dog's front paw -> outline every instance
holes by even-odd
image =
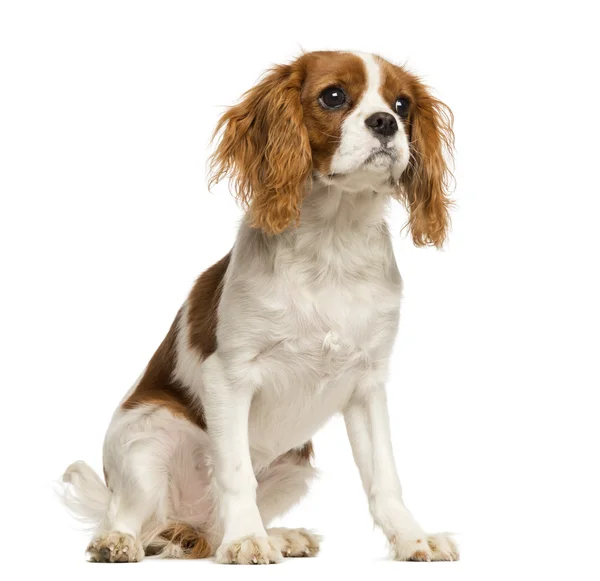
[[[459,554],[457,546],[450,536],[446,534],[440,533],[432,535],[425,535],[419,538],[394,537],[390,540],[392,547],[392,553],[395,560],[404,561],[454,561],[459,560]]]
[[[314,557],[319,553],[320,538],[319,536],[305,529],[272,528],[267,531],[269,536],[276,543],[284,557]]]
[[[137,562],[142,560],[144,556],[144,551],[140,542],[131,535],[114,531],[96,536],[91,542],[86,550],[91,562],[107,562],[114,563]]]
[[[237,540],[233,542],[227,542],[222,544],[217,551],[215,557],[216,562],[223,564],[269,564],[280,563],[282,560],[282,554],[275,541],[267,537],[261,537],[252,535]]]

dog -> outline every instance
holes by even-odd
[[[71,510],[97,527],[86,552],[92,562],[137,562],[147,555],[184,558],[214,557],[218,563],[271,564],[288,557],[316,556],[320,537],[306,529],[267,528],[269,523],[303,498],[314,474],[312,436],[333,414],[342,413],[373,519],[388,539],[394,559],[416,561],[451,561],[460,558],[455,541],[447,534],[426,534],[404,505],[392,449],[385,390],[388,363],[398,325],[402,282],[394,256],[384,212],[394,199],[403,203],[409,212],[408,225],[415,245],[442,247],[449,228],[449,167],[454,141],[451,112],[412,73],[373,54],[325,51],[304,53],[292,63],[274,67],[219,119],[215,133],[216,146],[210,161],[210,186],[225,178],[246,211],[231,252],[199,276],[161,345],[115,412],[106,435],[103,452],[105,482],[82,461],[70,465],[63,476],[65,502]]]

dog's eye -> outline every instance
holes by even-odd
[[[396,100],[395,105],[395,110],[400,117],[404,119],[408,117],[409,111],[409,101],[406,99],[401,97]]]
[[[341,88],[337,87],[329,87],[322,92],[319,98],[319,101],[322,106],[327,109],[335,109],[339,108],[345,104],[347,100],[346,94]]]

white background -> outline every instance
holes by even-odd
[[[293,2],[21,2],[0,3],[1,372],[2,509],[0,571],[14,568],[12,579],[44,574],[65,579],[264,578],[295,578],[456,579],[535,578],[552,573],[585,579],[599,574],[598,389],[599,146],[597,32],[590,2]],[[390,215],[397,258],[405,283],[405,295],[389,390],[394,443],[408,507],[428,530],[456,530],[462,550],[461,563],[389,563],[382,534],[374,532],[340,418],[332,420],[315,438],[316,460],[322,474],[311,494],[283,523],[315,528],[325,536],[321,557],[262,568],[219,567],[209,562],[148,561],[124,567],[86,564],[83,553],[87,540],[55,498],[51,485],[71,461],[84,459],[100,472],[102,439],[113,410],[158,345],[196,276],[231,248],[240,214],[224,183],[207,194],[205,164],[211,131],[223,107],[234,102],[269,65],[292,59],[302,48],[374,51],[419,73],[454,110],[457,142],[455,207],[452,234],[446,250],[416,249],[400,231],[406,215],[399,206]]]

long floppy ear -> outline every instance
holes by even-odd
[[[409,224],[415,246],[433,245],[439,248],[443,245],[450,225],[450,219],[448,210],[451,203],[448,193],[452,175],[447,163],[452,157],[454,145],[454,136],[452,128],[453,118],[451,110],[444,104],[430,95],[423,85],[419,83],[415,92],[415,97],[410,116],[410,140],[411,157],[410,162],[401,179],[401,195],[409,211]]]
[[[218,122],[213,139],[220,135],[220,140],[210,160],[211,175],[209,186],[217,183],[224,177],[230,177],[232,190],[244,206],[250,209],[253,225],[271,234],[282,232],[292,221],[298,222],[301,204],[306,182],[310,179],[312,168],[312,159],[308,133],[304,123],[300,96],[303,79],[302,69],[296,64],[275,67],[254,87],[244,94],[239,104],[228,109]]]

